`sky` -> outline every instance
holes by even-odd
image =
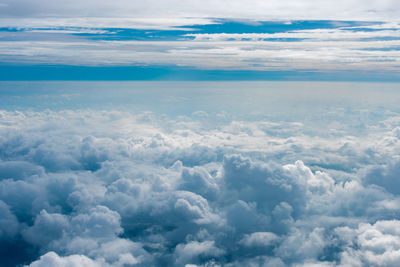
[[[395,0],[377,1],[354,0],[348,1],[317,1],[313,0],[299,1],[184,1],[105,1],[65,1],[61,2],[47,1],[0,1],[0,80],[183,80],[206,80],[210,79],[225,80],[306,80],[356,80],[399,81],[400,26],[398,16],[400,5]]]

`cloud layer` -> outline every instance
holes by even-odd
[[[125,1],[70,1],[59,3],[47,0],[39,0],[34,3],[28,0],[1,0],[0,5],[0,62],[11,65],[134,66],[169,66],[207,70],[284,71],[330,73],[350,71],[367,72],[367,76],[378,70],[380,75],[398,78],[399,69],[400,31],[398,15],[400,11],[400,4],[393,0],[378,1],[368,0],[308,0],[270,1],[258,0],[244,1],[240,0],[226,1],[206,1],[192,0],[183,2],[174,0]],[[304,27],[284,28],[292,24],[299,24]],[[255,27],[266,24],[263,32]],[[275,32],[276,25],[280,25],[281,29]],[[309,27],[314,23],[322,27]]]
[[[398,186],[400,159],[399,113],[391,112],[378,122],[366,125],[367,131],[345,131],[333,133],[328,129],[310,132],[302,123],[230,120],[220,114],[215,117],[204,112],[197,112],[185,117],[174,118],[148,113],[139,114],[117,111],[35,111],[0,111],[0,247],[8,249],[7,259],[2,256],[6,265],[25,264],[32,266],[182,266],[189,264],[204,266],[313,266],[396,266],[400,249],[398,234],[400,205]]]
[[[171,21],[172,25],[144,25],[148,22],[140,20],[132,20],[132,26],[117,25],[111,28],[100,24],[89,27],[82,25],[80,21],[65,22],[46,22],[31,20],[18,20],[18,25],[5,21],[0,29],[0,59],[7,64],[31,65],[40,64],[86,66],[174,66],[194,68],[205,70],[289,71],[335,72],[340,71],[377,71],[397,76],[399,69],[400,25],[396,22],[373,22],[305,21],[276,22],[212,20],[204,20],[191,21]]]
[[[111,2],[105,1],[96,1],[92,0],[83,2],[75,0],[61,3],[55,3],[49,0],[41,0],[34,3],[26,0],[13,1],[9,0],[2,0],[0,7],[0,16],[5,17],[26,17],[92,18],[183,18],[200,17],[211,18],[215,17],[230,18],[271,20],[272,19],[288,20],[297,19],[316,19],[323,20],[328,19],[339,20],[383,20],[398,19],[399,5],[397,1],[391,0],[378,1],[368,0],[341,0],[337,1],[327,0],[322,2],[317,0],[289,0],[284,2],[276,0],[267,1],[257,0],[246,1],[234,0],[227,5],[225,1],[206,1],[192,0],[186,1],[166,0],[134,1],[120,0]]]

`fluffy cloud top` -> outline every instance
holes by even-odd
[[[397,266],[400,251],[399,228],[400,197],[397,188],[400,144],[398,130],[400,114],[387,111],[385,117],[367,125],[368,131],[354,131],[349,128],[333,133],[328,128],[310,132],[302,123],[255,121],[232,121],[223,116],[198,112],[190,116],[174,118],[152,114],[139,114],[117,111],[73,110],[49,111],[0,112],[0,247],[8,248],[9,255],[1,261],[7,266],[22,264],[30,266],[179,266],[191,265],[206,266],[222,265],[237,266]]]

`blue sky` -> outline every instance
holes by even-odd
[[[0,69],[0,80],[158,80],[162,79],[223,80],[280,80],[332,80],[399,81],[400,25],[396,16],[399,4],[389,0],[379,4],[356,0],[348,1],[326,1],[322,4],[317,1],[270,1],[266,3],[255,0],[249,2],[233,1],[228,8],[220,2],[211,3],[192,0],[187,4],[178,4],[173,1],[160,1],[146,5],[120,0],[113,5],[102,2],[80,4],[76,1],[55,5],[46,0],[39,1],[35,6],[24,0],[16,1],[3,0],[0,4]]]

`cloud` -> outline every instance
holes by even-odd
[[[365,172],[363,179],[364,184],[370,184],[377,185],[392,193],[397,195],[400,194],[400,160],[392,160],[385,166],[380,165],[376,166],[372,166],[362,171]]]
[[[221,256],[225,252],[223,250],[215,247],[213,241],[207,241],[201,242],[193,241],[187,244],[180,244],[176,247],[175,252],[177,256],[177,264],[182,265],[188,263],[194,263],[211,258],[211,259],[215,257]]]
[[[18,221],[16,217],[10,210],[9,206],[2,201],[0,201],[0,209],[1,213],[0,222],[1,229],[0,234],[0,240],[12,240],[17,234],[19,229],[19,225]]]
[[[5,179],[10,178],[17,179],[21,179],[34,175],[41,175],[44,173],[44,169],[36,165],[32,164],[28,162],[20,161],[12,161],[2,162],[1,160],[0,165],[0,179]]]
[[[29,267],[48,267],[53,266],[68,267],[66,266],[77,267],[85,266],[92,267],[96,267],[101,266],[101,265],[93,261],[87,257],[82,255],[73,255],[65,257],[61,257],[55,253],[53,252],[48,252],[48,253],[40,257],[40,259],[30,264]]]
[[[212,177],[206,169],[199,167],[192,168],[184,168],[182,171],[182,183],[180,187],[183,190],[194,192],[198,194],[203,196],[208,199],[215,199],[219,192],[219,187],[217,182],[214,177]]]
[[[398,262],[399,243],[397,230],[400,198],[395,188],[397,184],[399,140],[397,127],[400,115],[388,111],[384,116],[374,117],[371,110],[365,128],[345,127],[353,120],[343,120],[343,127],[333,133],[328,126],[316,129],[299,122],[241,121],[210,113],[197,113],[186,117],[172,118],[155,114],[137,114],[119,111],[74,110],[52,111],[39,111],[16,112],[2,111],[0,118],[0,166],[2,175],[0,181],[0,247],[12,247],[16,255],[8,265],[53,266],[183,266],[187,264],[239,266],[344,266],[371,265],[390,266]],[[343,115],[340,110],[335,110],[335,118]]]
[[[279,240],[279,237],[273,233],[267,232],[255,232],[246,236],[239,242],[248,247],[267,247],[272,245],[277,241]]]
[[[39,38],[25,37],[23,32],[13,33],[14,36],[22,35],[18,41],[13,39],[0,42],[0,58],[5,62],[16,64],[41,64],[87,66],[175,66],[189,67],[206,70],[300,71],[328,71],[365,70],[398,71],[399,48],[398,29],[389,32],[361,31],[345,31],[337,30],[328,30],[299,31],[291,33],[267,34],[225,34],[195,35],[197,39],[191,40],[154,41],[148,40],[96,40],[73,36],[56,37],[53,41],[50,36],[40,36]],[[276,40],[265,39],[266,37],[277,38]],[[296,38],[291,41],[283,38]]]
[[[392,220],[390,221],[378,221],[373,224],[360,224],[357,229],[342,228],[338,230],[339,235],[346,239],[350,238],[348,245],[341,256],[342,262],[345,264],[356,266],[368,265],[377,266],[396,266],[400,256],[400,241],[398,237],[398,230],[399,220]],[[352,246],[356,245],[360,248],[356,251]]]
[[[371,1],[366,5],[365,1],[358,0],[346,1],[299,1],[295,0],[282,2],[253,0],[251,4],[237,0],[228,7],[222,2],[192,0],[174,5],[171,1],[148,1],[144,4],[136,1],[118,0],[119,4],[100,1],[83,3],[73,2],[55,5],[47,0],[40,0],[33,6],[29,1],[22,0],[9,2],[0,11],[4,13],[0,21],[0,60],[11,65],[26,65],[119,66],[175,66],[206,70],[294,71],[308,72],[365,71],[376,71],[385,72],[391,75],[398,72],[400,39],[397,15],[400,7],[396,1],[389,0],[382,2]],[[292,29],[286,25],[294,25]],[[83,13],[82,10],[92,10]]]
[[[273,19],[277,20],[306,19],[361,20],[386,20],[395,18],[400,6],[396,1],[390,0],[377,2],[372,0],[364,1],[357,0],[345,1],[324,1],[308,0],[304,1],[292,0],[283,2],[275,0],[271,1],[252,0],[244,2],[239,0],[235,0],[228,6],[222,1],[207,1],[191,0],[184,3],[175,0],[149,1],[145,2],[120,0],[113,2],[91,0],[84,3],[74,0],[67,3],[56,4],[48,0],[40,0],[34,6],[31,2],[24,0],[15,1],[3,0],[3,5],[0,9],[0,14],[6,17],[31,17],[81,18],[85,17],[94,18],[129,18],[133,16],[137,18],[190,18],[195,17],[206,18],[215,17],[245,19]]]

